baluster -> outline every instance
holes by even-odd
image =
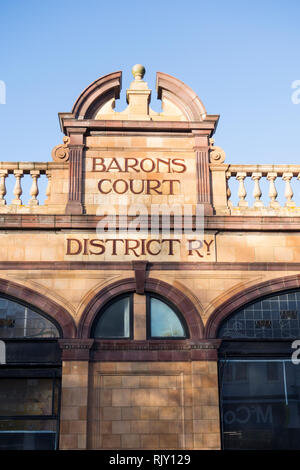
[[[6,177],[8,174],[8,170],[0,170],[0,205],[6,205],[6,201],[4,197],[6,194],[6,180],[5,182]]]
[[[270,202],[269,206],[272,208],[279,208],[280,206],[279,202],[277,201],[276,200],[278,194],[275,185],[275,180],[277,177],[277,173],[275,172],[271,172],[267,173],[267,179],[270,183],[269,188],[269,192]]]
[[[248,203],[245,199],[245,198],[247,195],[247,193],[244,184],[244,180],[246,176],[246,172],[238,172],[236,176],[236,178],[239,182],[238,194],[239,200],[238,206],[241,207],[248,207]]]
[[[21,179],[23,176],[23,170],[14,170],[14,174],[16,179],[15,186],[13,192],[15,196],[15,199],[12,200],[12,204],[21,205],[22,203],[20,196],[22,195]]]
[[[253,196],[255,200],[254,203],[254,207],[263,207],[264,205],[262,201],[260,200],[262,193],[260,188],[259,181],[262,176],[262,173],[256,172],[254,172],[251,177],[251,178],[254,182]]]
[[[48,170],[46,172],[47,179],[48,177],[48,182],[45,194],[46,194],[47,198],[45,201],[45,204],[49,204],[50,200],[51,192],[51,172],[52,171]]]
[[[231,177],[231,172],[227,172],[226,175],[226,189],[227,201],[227,205],[229,208],[233,207],[233,204],[231,200],[230,199],[231,195],[231,191],[229,185],[229,180]]]
[[[39,203],[37,197],[39,193],[38,184],[37,180],[40,175],[40,171],[36,170],[32,170],[31,169],[30,174],[32,177],[32,185],[30,191],[31,198],[29,201],[29,205],[38,205]]]
[[[293,175],[293,173],[289,172],[291,173],[283,173],[282,178],[285,182],[285,194],[284,192],[285,197],[287,200],[285,204],[285,207],[295,207],[295,203],[296,202],[292,201],[293,193],[293,191],[291,187],[290,180],[292,179]]]

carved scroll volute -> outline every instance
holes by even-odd
[[[220,164],[224,163],[226,154],[225,153],[225,152],[221,147],[217,146],[214,145],[214,140],[215,139],[211,138],[209,140],[209,147],[210,163],[219,164]]]
[[[51,154],[54,161],[59,162],[67,162],[69,159],[69,150],[68,146],[70,142],[70,137],[64,135],[63,140],[63,144],[58,145],[54,147]]]

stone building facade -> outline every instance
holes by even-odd
[[[163,110],[156,112],[150,108],[151,91],[143,79],[145,71],[142,66],[134,66],[134,79],[126,93],[128,107],[122,112],[115,111],[115,101],[120,95],[122,72],[115,72],[100,78],[87,87],[76,101],[71,112],[58,114],[64,142],[54,148],[50,162],[0,162],[0,339],[5,352],[0,369],[0,448],[119,449],[196,449],[297,447],[299,430],[298,368],[292,359],[294,340],[299,339],[298,298],[300,275],[300,210],[293,198],[293,189],[300,177],[300,165],[231,165],[213,138],[220,116],[209,115],[199,97],[180,80],[164,73],[157,73],[156,86]],[[28,203],[22,201],[23,181],[31,179]],[[45,201],[41,202],[42,183],[46,178]],[[12,178],[14,182],[10,201],[8,183]],[[283,193],[278,195],[280,185],[284,184]]]

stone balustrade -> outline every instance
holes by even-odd
[[[9,213],[44,212],[46,207],[46,212],[49,212],[48,208],[51,203],[51,184],[53,173],[57,176],[60,170],[68,171],[68,165],[60,162],[0,162],[0,213]],[[23,200],[24,188],[30,193],[25,204]],[[8,182],[10,175],[13,175],[13,188]],[[42,197],[44,200],[42,204],[40,202],[40,185],[42,189]],[[30,181],[24,181],[26,175],[30,175]],[[46,181],[40,182],[42,176],[46,175]]]
[[[252,215],[263,216],[267,215],[286,216],[300,216],[300,165],[239,165],[214,162],[210,164],[212,188],[212,201],[215,215]],[[64,213],[68,197],[68,178],[69,166],[67,162],[55,162],[0,162],[0,213]],[[51,184],[55,181],[55,194],[52,194]],[[27,200],[24,196],[24,187],[27,193]],[[24,182],[27,175],[27,183]],[[10,176],[10,184],[7,183]]]
[[[276,215],[289,216],[293,215],[300,216],[300,185],[298,182],[300,179],[300,165],[241,165],[211,164],[210,168],[212,175],[212,188],[214,209],[217,215]]]

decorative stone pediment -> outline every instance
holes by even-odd
[[[156,112],[151,109],[150,104],[152,90],[149,89],[147,84],[143,79],[145,73],[145,69],[142,65],[138,64],[131,68],[134,78],[126,92],[126,97],[128,105],[124,111],[118,112],[115,111],[115,102],[120,96],[122,72],[117,72],[101,77],[84,90],[75,103],[73,108],[72,113],[60,113],[60,119],[69,118],[80,120],[92,119],[95,120],[121,120],[162,121],[202,121],[206,119],[207,115],[204,105],[194,91],[180,80],[167,74],[161,72],[157,72],[156,80],[157,98],[162,101],[162,112]]]

